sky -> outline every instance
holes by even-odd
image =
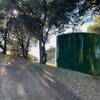
[[[55,36],[51,36],[48,43],[46,45],[46,49],[50,48],[51,47],[56,47],[56,37],[58,36],[53,35]],[[32,54],[32,55],[37,57],[38,59],[39,57],[39,48],[38,43],[37,45],[32,47],[31,50],[30,54]],[[93,22],[89,22],[85,23],[84,25],[82,25],[80,29],[81,29],[81,32],[86,32],[87,30],[87,28],[88,26],[93,24]],[[69,30],[64,33],[72,32],[71,31],[71,30]]]
[[[51,36],[48,43],[46,45],[46,49],[49,49],[51,47],[56,47],[56,36],[54,35],[55,36]],[[34,57],[35,56],[39,58],[39,46],[37,42],[37,45],[33,46],[31,49],[30,55],[31,53]]]

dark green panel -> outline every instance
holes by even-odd
[[[61,35],[57,37],[57,66],[60,67],[69,69],[78,71],[90,74],[100,74],[100,36],[99,34],[85,33],[70,33],[72,34],[67,34]]]

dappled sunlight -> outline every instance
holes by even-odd
[[[55,78],[54,80],[53,78],[53,74],[47,70],[46,69],[42,69],[44,70],[40,70],[42,71],[40,80],[41,80],[42,83],[45,87],[50,88],[51,83],[52,84],[56,84]]]
[[[51,82],[54,83],[56,83],[56,81],[52,78],[49,76],[45,74],[43,75],[44,77],[45,78]]]
[[[2,66],[2,64],[6,66],[7,65],[11,65],[12,64],[10,56],[6,55],[4,57],[0,58],[1,62],[0,66],[1,64]]]
[[[47,63],[46,65],[50,66],[51,67],[57,68],[57,64]]]
[[[45,87],[49,88],[49,84],[42,78],[40,79],[42,83]]]
[[[5,61],[4,60],[4,65],[11,65],[11,62]]]
[[[44,73],[48,75],[53,76],[51,73],[46,70],[44,70]]]
[[[26,94],[26,93],[23,86],[20,84],[18,84],[17,91],[17,93],[21,96],[25,96]]]
[[[0,67],[0,75],[7,75],[7,69],[4,67]]]

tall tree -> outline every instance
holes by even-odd
[[[20,13],[24,15],[24,17],[27,16],[31,18],[26,22],[26,26],[27,26],[29,30],[33,31],[34,25],[35,27],[36,32],[35,30],[36,34],[37,32],[37,39],[39,40],[40,56],[40,63],[44,63],[45,64],[47,60],[46,55],[45,45],[48,39],[49,35],[51,35],[53,31],[51,31],[55,29],[60,32],[62,32],[60,31],[66,28],[68,28],[68,26],[74,24],[72,23],[77,23],[79,20],[78,16],[79,6],[81,6],[82,2],[79,1],[81,0],[66,0],[68,1],[64,0],[27,0],[29,1],[25,0],[23,1],[19,0],[21,1],[18,0],[16,4],[16,9],[20,11]]]
[[[95,12],[99,6],[98,7],[97,1],[93,2],[95,0],[66,0],[37,0],[23,0],[25,1],[18,0],[16,6],[19,11],[25,16],[30,16],[29,22],[27,23],[26,21],[26,26],[32,31],[34,25],[35,23],[35,28],[37,32],[37,37],[39,41],[40,55],[40,63],[44,63],[45,64],[47,60],[46,55],[45,45],[48,39],[49,35],[53,34],[52,33],[51,30],[54,29],[52,30],[56,29],[60,34],[61,32],[61,31],[67,28],[71,25],[75,26],[80,20],[81,22],[82,17],[87,10],[92,9],[92,11],[95,7]]]
[[[31,18],[27,16],[18,12],[16,13],[20,13],[14,18],[12,19],[14,20],[10,20],[13,22],[11,22],[13,30],[11,35],[10,36],[11,38],[10,39],[11,41],[9,42],[13,44],[12,47],[17,49],[19,53],[19,55],[23,56],[25,58],[29,57],[28,56],[31,39],[32,41],[35,36],[36,38],[35,34],[32,33],[33,31],[32,32],[28,29],[30,29],[30,27],[26,25],[31,21],[29,21],[30,19]],[[13,43],[11,42],[13,39]]]
[[[2,38],[2,41],[0,42],[1,46],[0,46],[3,50],[3,54],[6,54],[7,50],[7,43],[9,36],[9,34],[11,30],[10,22],[12,18],[13,16],[14,18],[13,13],[12,7],[13,9],[12,4],[11,2],[7,2],[10,0],[4,0],[6,1],[1,0],[0,3],[0,34]]]
[[[33,36],[29,30],[30,29],[29,24],[30,26],[30,18],[33,19],[30,17],[29,16],[28,18],[27,13],[29,13],[23,10],[24,7],[19,7],[21,6],[20,1],[20,0],[16,1],[17,0],[1,0],[0,3],[0,14],[1,12],[0,18],[3,23],[1,26],[0,24],[1,28],[1,34],[4,42],[3,43],[5,44],[0,43],[0,47],[3,49],[3,53],[7,54],[6,53],[7,49],[7,44],[8,42],[11,46],[12,47],[17,48],[20,53],[21,55],[22,53],[22,56],[26,58],[28,54],[29,51],[30,41]],[[4,25],[4,28],[2,28],[2,25]],[[23,0],[21,0],[22,4],[23,2]],[[14,42],[11,42],[12,41]],[[15,43],[16,42],[18,43]]]
[[[47,60],[45,46],[47,41],[49,37],[49,35],[55,34],[54,31],[55,30],[59,32],[57,33],[60,33],[67,28],[69,28],[70,24],[72,26],[78,25],[76,24],[81,21],[84,14],[84,13],[90,9],[94,10],[96,11],[99,6],[97,2],[98,2],[97,0],[94,2],[93,2],[94,0],[4,0],[6,1],[1,0],[4,2],[5,5],[5,2],[9,2],[12,3],[12,6],[10,7],[9,5],[8,9],[9,10],[11,11],[11,7],[13,9],[16,9],[22,17],[22,19],[26,19],[28,20],[24,20],[24,24],[26,29],[28,29],[28,31],[33,32],[36,37],[39,41],[40,55],[40,63],[44,63],[45,64]],[[9,4],[9,3],[7,4],[8,6]]]

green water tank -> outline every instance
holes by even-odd
[[[67,34],[59,35],[57,38],[57,58],[56,56],[57,62],[57,67],[59,67],[73,70],[89,74],[100,74],[100,36],[99,34],[87,33],[71,33]]]

